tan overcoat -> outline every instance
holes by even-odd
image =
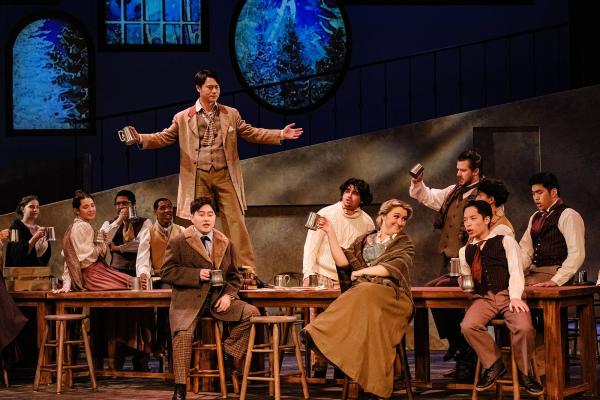
[[[229,240],[224,234],[215,229],[213,235],[212,257],[209,256],[194,227],[190,226],[184,230],[182,234],[170,238],[166,248],[165,261],[161,270],[161,280],[172,285],[172,295],[169,314],[171,331],[174,336],[176,332],[189,328],[206,301],[210,302],[212,315],[216,318],[223,321],[240,321],[244,303],[234,302],[226,312],[215,313],[212,306],[221,295],[228,294],[239,300],[238,292],[240,285],[240,278],[238,270],[233,261],[233,250]],[[212,291],[209,299],[210,282],[200,282],[200,269],[222,269],[225,283],[220,290]]]
[[[165,147],[172,144],[178,140],[180,149],[180,161],[179,184],[177,200],[177,217],[191,220],[190,204],[195,194],[195,182],[199,152],[200,141],[205,132],[199,132],[195,105],[187,109],[179,112],[174,116],[171,126],[160,132],[149,134],[141,134],[141,149],[155,149]],[[238,136],[249,142],[265,144],[280,144],[280,130],[256,128],[245,122],[241,117],[237,109],[219,104],[220,137],[223,141],[223,145],[227,166],[241,209],[246,210],[246,204],[242,174],[237,147],[237,140]]]

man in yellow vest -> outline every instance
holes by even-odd
[[[146,230],[140,238],[140,242],[136,262],[136,275],[143,278],[145,286],[153,276],[160,276],[160,271],[163,264],[165,252],[169,239],[182,233],[184,229],[182,226],[173,223],[173,204],[168,198],[159,198],[154,202],[153,207],[156,220],[150,229]],[[162,308],[158,308],[156,315],[156,342],[153,350],[155,354],[165,354],[165,350],[171,348],[170,343],[170,334],[168,314],[168,309]],[[170,288],[170,284],[162,283],[157,288]]]

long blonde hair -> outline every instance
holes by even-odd
[[[377,227],[380,228],[383,220],[383,216],[388,214],[393,208],[400,207],[407,211],[407,220],[409,220],[413,214],[413,210],[410,204],[401,200],[395,198],[386,201],[381,204],[376,221]]]

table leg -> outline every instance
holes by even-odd
[[[429,335],[429,313],[428,308],[420,307],[416,309],[414,320],[414,333],[415,375],[416,380],[428,383],[430,382],[430,358]]]
[[[542,301],[544,324],[544,343],[545,353],[546,375],[545,387],[547,400],[558,400],[563,399],[565,386],[565,367],[566,363],[565,356],[563,349],[563,338],[561,334],[561,321],[560,304],[556,301]]]
[[[47,302],[37,302],[36,313],[37,335],[37,343],[38,351],[45,351],[45,359],[49,364],[52,356],[51,348],[48,348],[43,345],[43,335],[46,325],[45,316],[51,313],[48,306]],[[40,378],[40,384],[48,384],[52,383],[52,376],[50,372],[42,371]],[[49,337],[52,332],[48,332]]]
[[[596,341],[596,335],[595,320],[593,302],[593,297],[590,296],[589,301],[584,305],[578,307],[578,313],[580,316],[580,326],[579,349],[582,371],[582,381],[588,385],[589,389],[587,393],[595,397],[598,395],[598,389],[596,385],[596,351],[597,346]]]

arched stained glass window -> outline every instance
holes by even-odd
[[[89,133],[94,125],[91,121],[93,99],[90,86],[92,81],[90,69],[90,58],[92,54],[89,37],[79,25],[67,15],[30,18],[19,25],[13,34],[14,38],[9,56],[10,66],[10,92],[8,96],[10,106],[8,111],[10,131],[17,134],[80,133]]]
[[[284,84],[269,86],[251,92],[259,101],[269,108],[284,112],[304,112],[324,102],[333,93],[343,77],[338,71],[343,70],[350,61],[350,38],[349,25],[343,9],[336,0],[247,0],[241,2],[233,21],[232,44],[232,52],[235,57],[234,64],[243,82],[249,86],[265,85],[290,80]],[[306,80],[293,80],[297,77],[320,75]]]

